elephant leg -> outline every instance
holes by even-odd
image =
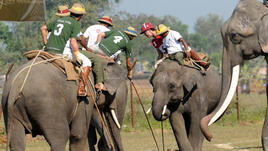
[[[190,126],[188,134],[188,138],[191,144],[194,151],[202,151],[202,146],[204,138],[200,128],[200,113],[197,109],[196,111],[191,113],[191,119],[190,123],[189,127]]]
[[[26,144],[25,135],[25,130],[23,126],[18,120],[13,119],[9,122],[12,122],[7,124],[11,125],[9,127],[10,129],[8,138],[9,136],[10,140],[10,145],[9,143],[10,149],[12,151],[24,151],[25,149]]]
[[[88,133],[88,139],[89,147],[90,151],[96,151],[95,146],[97,142],[97,138],[96,131],[94,126],[90,125]]]
[[[170,121],[177,143],[180,150],[181,151],[193,151],[193,149],[188,139],[186,130],[185,125],[184,119],[182,115],[182,114],[177,111],[175,112],[173,112],[170,117]]]
[[[97,130],[100,136],[100,140],[98,142],[98,150],[101,151],[107,151],[109,147],[107,146],[108,144],[106,140],[106,137],[104,132],[102,123],[98,114],[95,108],[94,108],[92,116],[92,123]],[[89,140],[92,140],[92,138],[89,138],[93,136],[89,136],[88,134]]]
[[[53,125],[53,126],[47,123],[46,127],[42,127],[42,128],[44,135],[45,138],[49,145],[50,145],[51,151],[65,151],[67,142],[69,138],[70,134],[70,129],[69,131],[68,123],[63,121],[58,121],[56,122],[61,123],[59,127],[55,127],[55,125]]]
[[[87,137],[77,139],[72,137],[70,139],[70,146],[69,150],[72,151],[89,151],[89,146]]]
[[[114,145],[117,150],[120,151],[124,151],[123,145],[122,142],[120,133],[120,129],[116,126],[115,122],[114,122],[110,113],[106,113],[107,121],[109,126],[110,126],[109,130],[110,128],[110,133],[113,140]],[[122,122],[119,117],[119,122],[122,123]],[[120,125],[122,125],[121,123]]]
[[[72,121],[70,129],[71,132],[70,137],[70,143],[69,145],[70,151],[89,151],[89,148],[88,135],[90,135],[88,132],[92,115],[93,104],[91,103],[88,104],[88,105],[83,101],[84,102],[80,102],[77,109],[77,112]]]

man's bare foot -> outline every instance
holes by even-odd
[[[95,86],[95,88],[99,91],[107,91],[107,89],[104,85],[103,83],[97,83]]]

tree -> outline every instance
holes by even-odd
[[[214,51],[219,51],[219,47],[221,50],[222,46],[222,41],[220,33],[220,29],[223,24],[223,18],[216,14],[208,14],[208,16],[203,17],[199,17],[196,22],[194,28],[196,33],[202,35],[200,36],[206,37],[208,41],[206,51],[209,53],[216,52]]]

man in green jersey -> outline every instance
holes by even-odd
[[[135,28],[131,27],[127,27],[123,32],[118,30],[113,30],[105,32],[99,34],[97,40],[97,46],[93,48],[95,48],[95,50],[91,50],[96,53],[97,53],[102,56],[102,57],[107,59],[110,61],[114,61],[115,57],[116,59],[120,53],[124,51],[126,55],[126,64],[128,72],[128,78],[131,79],[132,79],[132,72],[131,53],[131,45],[130,40],[137,36],[137,32]]]
[[[77,41],[79,38],[79,34],[81,29],[81,25],[79,22],[83,15],[86,14],[85,8],[83,4],[75,3],[69,11],[71,12],[70,16],[62,16],[54,21],[48,24],[41,27],[41,31],[43,40],[44,41],[44,45],[46,45],[46,51],[58,53],[62,53],[65,47],[68,40],[70,40],[71,49],[76,60],[80,63],[83,58],[87,58],[79,52],[79,47]],[[86,92],[84,83],[81,79],[80,82],[78,90],[78,96],[86,96]],[[90,66],[83,67],[82,65],[83,69],[83,72],[81,72],[81,76],[83,76],[87,81],[90,71]],[[52,32],[51,33],[48,39],[47,38],[48,32]]]

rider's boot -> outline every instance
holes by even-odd
[[[86,88],[85,88],[87,84],[88,79],[90,71],[91,71],[91,69],[88,65],[86,68],[85,66],[82,70],[84,71],[82,72],[81,70],[80,75],[81,77],[78,89],[78,96],[87,96]]]
[[[191,53],[191,57],[192,59],[197,61],[199,65],[200,64],[203,68],[207,69],[209,67],[210,63],[211,62],[206,62],[201,59],[198,55],[196,51],[192,50],[190,51]]]

